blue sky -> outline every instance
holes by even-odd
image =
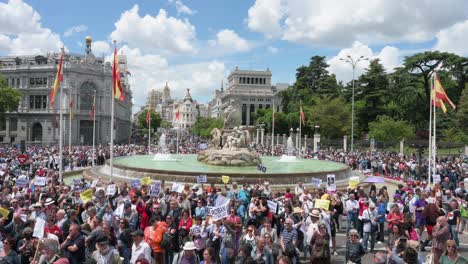
[[[438,1],[368,0],[345,1],[335,0],[260,0],[238,1],[204,0],[195,1],[181,0],[128,1],[122,0],[74,1],[42,0],[12,0],[0,2],[0,55],[19,55],[57,51],[62,44],[70,52],[83,53],[84,36],[93,37],[93,50],[95,55],[110,58],[112,39],[118,40],[118,49],[128,57],[135,108],[145,104],[146,93],[152,89],[161,89],[167,80],[174,97],[183,97],[186,88],[190,88],[194,97],[206,103],[211,97],[213,92],[235,67],[264,70],[268,67],[273,72],[273,83],[294,83],[295,68],[307,63],[312,55],[326,56],[332,73],[336,74],[339,80],[347,81],[351,80],[351,67],[338,59],[347,55],[380,58],[388,72],[399,65],[404,57],[419,51],[436,49],[468,56],[468,1],[458,0]],[[358,75],[367,66],[363,62],[358,68]]]

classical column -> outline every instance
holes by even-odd
[[[7,142],[11,141],[10,138],[10,118],[6,117],[8,118],[5,118],[5,124],[6,136],[4,140],[4,141],[6,140]]]
[[[280,134],[277,134],[276,146],[280,145],[279,144],[279,142]]]
[[[375,150],[375,140],[376,139],[372,138],[370,140],[370,150],[373,151]]]
[[[343,151],[346,152],[347,150],[347,137],[345,134],[343,137]]]
[[[256,142],[255,140],[257,146],[259,143],[259,133],[260,129],[257,128],[256,131]]]
[[[307,152],[307,135],[305,135],[304,138],[304,146],[303,144],[304,148],[304,151]]]
[[[318,150],[318,144],[320,141],[320,135],[319,133],[315,133],[314,136],[313,142],[314,152],[317,152]]]
[[[404,141],[403,138],[400,142],[400,154],[404,154]]]
[[[264,143],[264,128],[261,128],[261,144],[263,147]]]

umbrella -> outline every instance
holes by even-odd
[[[378,177],[372,176],[367,178],[363,181],[366,183],[385,183],[385,179],[381,177]]]

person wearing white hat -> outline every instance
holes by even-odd
[[[179,255],[173,257],[175,258],[173,262],[178,264],[181,263],[197,264],[200,262],[198,258],[197,254],[195,254],[195,250],[196,248],[194,242],[190,241],[186,242],[183,248],[183,252],[179,253]]]

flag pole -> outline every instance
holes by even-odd
[[[271,155],[274,156],[274,139],[275,123],[275,102],[273,98],[272,115],[272,133],[271,138],[272,136],[271,145]]]
[[[114,138],[114,90],[118,88],[115,87],[116,83],[116,80],[113,80],[113,85],[111,90],[112,94],[111,99],[111,122],[110,141],[111,139],[110,146],[110,179],[112,182],[113,172],[113,166]],[[116,42],[114,39],[114,50],[116,49]],[[115,55],[116,57],[115,51],[114,54],[114,64],[115,64],[116,62]],[[114,65],[114,66],[114,69],[116,66]],[[114,75],[113,78],[115,78]]]
[[[151,150],[150,152],[151,146],[151,113],[147,114],[149,115],[148,126],[148,154],[151,154]],[[150,106],[148,109],[148,113],[151,109],[151,108]]]
[[[432,106],[434,98],[433,97],[433,81],[431,78],[431,86],[429,110],[430,110],[429,130],[429,138],[428,157],[428,162],[427,177],[428,185],[430,185],[431,171],[432,166],[431,168],[432,162],[431,164],[432,156],[432,110],[433,110]]]
[[[96,90],[94,90],[93,107],[93,140],[92,153],[93,151],[92,158],[92,166],[95,167],[95,127],[96,105],[95,107],[96,99]]]
[[[432,174],[431,176],[435,174],[436,172],[436,155],[437,150],[436,143],[436,105],[434,102],[433,107],[433,142],[432,149],[433,147],[432,153],[433,157],[432,162]],[[434,92],[434,101],[436,98],[435,89]],[[434,181],[432,178],[432,183],[434,183]],[[433,79],[433,84],[435,84],[434,81]],[[434,79],[435,77],[435,72],[434,74]]]
[[[60,96],[59,116],[60,119],[59,124],[59,182],[62,183],[63,181],[63,163],[62,159],[63,155],[63,113],[62,109],[63,107],[63,85],[60,85],[59,98]],[[64,48],[62,46],[62,57],[64,53]],[[63,75],[63,63],[62,65],[62,77]]]
[[[71,138],[72,129],[71,131],[72,125],[72,114],[74,105],[71,103],[73,102],[72,97],[72,92],[70,88],[69,86],[69,108],[70,106],[69,113],[69,125],[68,142],[68,151],[71,158]]]

